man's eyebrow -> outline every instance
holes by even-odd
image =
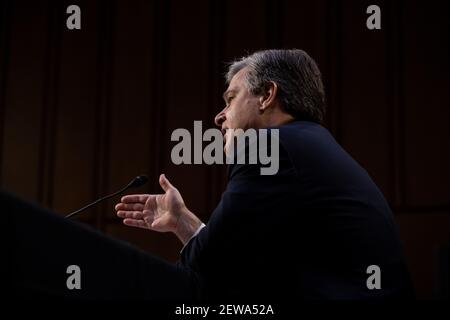
[[[227,99],[227,97],[230,93],[234,93],[237,91],[233,89],[229,90],[228,90],[223,93],[223,98],[226,102]]]

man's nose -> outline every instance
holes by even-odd
[[[221,127],[223,122],[224,122],[226,118],[225,115],[225,109],[227,108],[224,108],[221,112],[216,115],[214,121],[217,126]]]

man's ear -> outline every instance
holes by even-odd
[[[277,96],[278,91],[278,87],[276,83],[272,81],[271,81],[266,84],[266,85],[262,94],[259,100],[260,104],[259,108],[261,112],[263,112],[274,105],[275,100]]]

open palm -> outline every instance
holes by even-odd
[[[161,175],[159,181],[161,186],[166,193],[154,195],[150,194],[143,194],[129,195],[122,197],[121,202],[117,204],[115,208],[119,217],[124,218],[123,222],[125,225],[143,228],[161,232],[175,232],[180,215],[187,209],[185,205],[182,197],[178,190],[172,185],[164,175]]]

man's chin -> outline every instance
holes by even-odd
[[[228,145],[227,133],[225,132],[223,135],[224,146],[223,150],[225,154],[226,155],[227,155]]]
[[[223,150],[225,154],[225,156],[228,156],[229,154],[229,144],[228,146],[227,141],[225,141],[225,144]]]

